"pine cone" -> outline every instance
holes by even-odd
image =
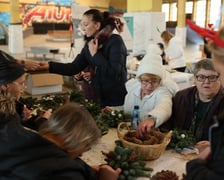
[[[158,172],[150,178],[152,179],[150,180],[178,180],[179,178],[175,172],[168,170],[163,170],[159,172]]]

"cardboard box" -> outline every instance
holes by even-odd
[[[29,74],[27,78],[26,83],[25,92],[26,92],[32,95],[37,95],[53,93],[62,92],[62,86],[64,82],[63,80],[63,76],[56,74],[47,73],[44,73],[40,74]]]

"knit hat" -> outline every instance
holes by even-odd
[[[17,63],[16,59],[6,53],[2,51],[0,51],[0,85],[2,85],[10,83],[14,81],[24,74],[25,72],[23,66],[18,63]]]
[[[150,44],[147,50],[146,54],[142,60],[141,59],[140,64],[139,66],[136,74],[138,78],[141,74],[147,73],[159,76],[162,80],[163,79],[165,75],[165,71],[162,65],[162,60],[161,55],[162,51],[161,50],[157,44]]]

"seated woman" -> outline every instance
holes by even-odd
[[[97,171],[92,168],[79,158],[78,156],[89,149],[98,139],[100,136],[100,132],[89,112],[82,105],[70,103],[57,110],[52,116],[50,121],[47,121],[43,124],[40,132],[41,136],[36,132],[22,126],[19,121],[20,120],[15,107],[15,99],[8,93],[0,93],[0,144],[1,148],[0,155],[1,160],[0,169],[1,178],[6,179],[64,179],[95,180],[100,179],[116,180],[121,170],[120,169],[114,170],[110,167],[106,165],[95,168]]]
[[[139,125],[138,129],[143,126],[145,121],[149,123],[147,127],[149,131],[153,127],[158,127],[162,124],[167,120],[168,120],[171,114],[172,106],[172,96],[177,92],[177,86],[175,82],[170,79],[168,75],[164,69],[162,65],[161,52],[157,44],[155,45],[150,45],[148,49],[146,54],[142,60],[140,64],[136,74],[137,78],[136,80],[129,80],[126,85],[128,92],[125,98],[124,109],[124,113],[132,114],[135,105],[138,105],[140,110],[140,120],[142,121]],[[141,131],[139,131],[139,135],[141,135]]]
[[[21,123],[25,126],[35,130],[38,129],[39,125],[42,121],[45,121],[49,117],[51,113],[51,109],[45,111],[41,116],[42,117],[37,117],[36,119],[32,118],[31,120],[31,112],[25,105],[20,102],[20,98],[24,90],[25,86],[26,74],[23,66],[18,63],[16,59],[6,53],[2,51],[0,51],[0,90],[5,93],[9,93],[15,98],[16,104],[16,109],[21,119]]]

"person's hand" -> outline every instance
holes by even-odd
[[[84,80],[86,81],[90,81],[91,79],[91,72],[84,72],[83,77]]]
[[[101,109],[101,113],[111,113],[113,110],[111,107],[107,106]]]
[[[39,116],[40,117],[44,118],[49,119],[49,117],[50,117],[52,113],[52,109],[47,109],[49,110],[44,111],[43,110]]]
[[[39,62],[39,66],[37,70],[49,70],[49,66],[48,62]]]
[[[155,125],[155,121],[151,118],[147,118],[149,119],[145,119],[145,120],[140,122],[136,130],[136,133],[137,137],[143,137],[144,135],[149,133],[154,126]]]
[[[81,72],[79,73],[74,75],[74,78],[77,80],[81,80],[83,76],[83,72]]]
[[[201,152],[206,148],[210,146],[210,145],[209,141],[200,141],[196,143],[195,148],[197,148],[200,154],[200,152]]]
[[[121,170],[120,168],[116,169],[116,170],[111,167],[112,166],[106,165],[102,165],[100,166],[96,166],[92,167],[94,170],[98,172],[99,180],[117,180],[119,176],[120,172],[121,174]]]
[[[34,71],[39,69],[40,65],[38,61],[26,60],[27,61],[23,61],[25,62],[24,65],[25,69],[29,70],[30,71]]]
[[[98,40],[96,39],[91,39],[93,40],[89,41],[88,45],[91,56],[93,56],[97,53],[98,47]]]
[[[208,146],[204,149],[202,149],[204,150],[200,152],[198,156],[198,158],[202,159],[203,160],[207,160],[209,158],[211,151],[211,150],[210,146]]]
[[[168,64],[171,59],[168,57],[165,57],[165,60]]]
[[[24,116],[22,120],[24,121],[28,121],[31,116],[31,112],[25,105],[23,110]]]

